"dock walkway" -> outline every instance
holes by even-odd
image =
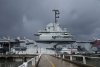
[[[81,67],[74,64],[64,61],[60,59],[58,59],[54,57],[47,55],[42,55],[39,63],[38,67]]]

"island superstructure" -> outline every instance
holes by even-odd
[[[44,28],[46,29],[41,30],[40,29],[36,35],[35,33],[36,39],[35,41],[38,43],[38,49],[40,46],[40,49],[43,49],[41,51],[45,49],[47,51],[46,49],[49,48],[53,48],[57,46],[57,45],[70,44],[74,43],[76,41],[72,39],[74,38],[73,37],[72,34],[66,29],[68,28],[61,28],[61,27],[58,21],[59,15],[60,14],[59,10],[53,10],[53,11],[55,14],[55,22],[54,23],[50,23]],[[43,44],[40,44],[41,43]]]
[[[57,20],[59,17],[58,15],[60,14],[59,11],[60,10],[53,10],[55,13],[55,22],[53,23],[49,23],[44,30],[39,30],[37,34],[34,34],[38,37],[36,41],[38,42],[51,41],[63,41],[61,42],[65,41],[69,42],[67,41],[73,41],[73,37],[69,31],[68,32],[67,28],[63,28],[63,30],[60,26],[60,25]]]

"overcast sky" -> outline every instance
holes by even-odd
[[[60,17],[59,22],[62,26],[68,28],[68,30],[72,33],[75,38],[75,39],[80,40],[89,40],[97,38],[100,38],[100,0],[0,0],[0,37],[5,36],[10,36],[14,37],[21,36],[21,37],[25,36],[29,38],[33,38],[34,40],[34,36],[33,34],[37,32],[39,30],[44,28],[48,23],[53,22],[54,22],[54,12],[53,14],[52,9],[59,9],[60,13]]]

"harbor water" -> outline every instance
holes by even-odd
[[[0,58],[0,67],[17,67],[23,63],[22,61],[15,61],[5,60],[1,60]]]
[[[86,64],[91,65],[96,67],[100,67],[100,59],[95,59],[97,58],[93,59],[86,59]],[[77,60],[73,60],[76,62],[83,63],[82,58],[81,58]]]
[[[93,65],[97,67],[100,67],[100,59],[89,59],[91,60],[87,60],[87,64]]]

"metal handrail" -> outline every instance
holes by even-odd
[[[18,66],[19,67],[33,67],[34,64],[34,67],[40,58],[41,56],[41,54],[29,60],[28,61],[23,63],[22,65]]]

